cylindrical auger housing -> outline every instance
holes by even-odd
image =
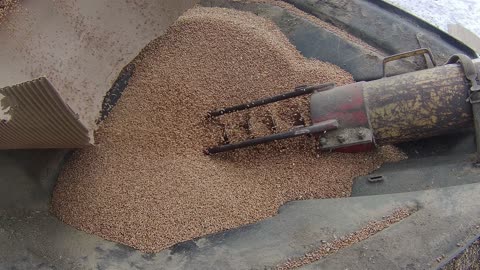
[[[373,81],[356,83],[335,88],[331,90],[313,94],[311,100],[311,116],[314,123],[336,118],[340,126],[338,130],[324,134],[320,139],[320,148],[327,149],[343,148],[349,150],[363,150],[367,145],[395,143],[455,132],[464,129],[473,125],[471,104],[467,101],[470,86],[460,65],[456,64],[450,64],[429,69],[388,77]],[[480,61],[477,59],[473,61],[478,70],[480,66]]]

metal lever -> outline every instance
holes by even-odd
[[[204,152],[207,155],[223,152],[245,147],[252,146],[269,142],[273,141],[286,139],[304,135],[315,134],[327,131],[336,129],[340,126],[337,120],[327,120],[307,127],[303,127],[294,129],[290,131],[279,133],[257,138],[252,139],[244,141],[237,143],[222,145],[205,149]]]
[[[335,87],[335,83],[327,83],[325,84],[317,85],[313,86],[298,88],[291,92],[286,93],[266,98],[253,101],[248,103],[237,105],[230,107],[217,109],[212,111],[208,112],[208,115],[212,117],[219,116],[229,113],[235,112],[260,106],[291,98],[316,92],[326,91]]]

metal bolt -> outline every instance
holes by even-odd
[[[323,146],[327,144],[327,139],[325,137],[321,137],[319,140],[320,145]]]
[[[346,141],[346,137],[343,135],[339,135],[338,134],[337,139],[340,143],[344,143]]]
[[[359,139],[363,139],[367,136],[366,135],[365,131],[361,130],[359,131],[358,131],[357,136]]]

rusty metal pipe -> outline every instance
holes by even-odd
[[[326,134],[322,140],[325,149],[335,149],[344,147],[338,139],[339,135],[346,138],[350,145],[359,144],[366,144],[365,140],[358,139],[353,131],[367,128],[373,133],[371,144],[387,144],[420,139],[455,132],[473,126],[472,111],[471,104],[467,101],[470,86],[460,65],[456,64],[450,64],[367,82],[361,82],[339,87],[325,92],[313,94],[311,98],[311,115],[313,123],[330,119],[338,119],[340,126],[338,130]],[[480,60],[472,60],[478,70],[480,67]]]
[[[363,90],[368,118],[377,143],[382,144],[413,140],[454,132],[472,126],[473,122],[471,104],[465,100],[469,95],[469,87],[462,69],[459,65],[453,64],[400,75],[365,83]],[[480,67],[480,62],[476,61],[477,67]]]

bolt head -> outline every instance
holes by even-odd
[[[346,141],[346,137],[343,135],[339,135],[338,134],[337,139],[340,143],[344,143]]]
[[[325,137],[321,137],[319,140],[320,145],[323,146],[327,144],[327,139]]]
[[[366,135],[365,131],[362,130],[358,132],[357,135],[358,139],[363,139],[367,136]]]

